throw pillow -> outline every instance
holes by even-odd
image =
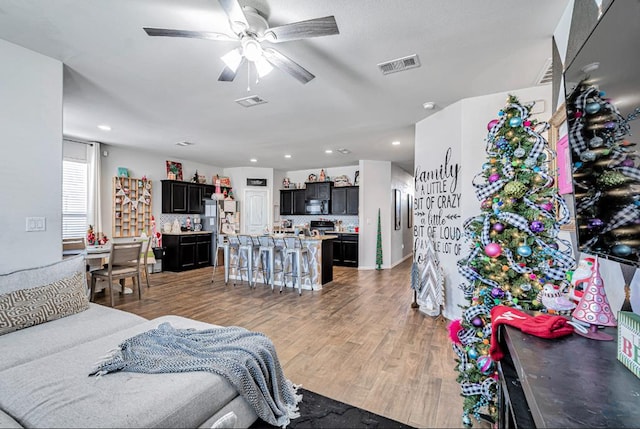
[[[77,272],[71,276],[46,285],[28,289],[20,289],[0,296],[0,335],[1,335],[71,315],[88,309],[89,301],[86,293],[85,276],[84,272]]]

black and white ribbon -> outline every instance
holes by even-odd
[[[488,377],[481,383],[461,383],[462,393],[464,396],[481,395],[485,397],[489,400],[493,399],[494,395],[492,392],[492,388],[496,385],[496,381],[492,377]]]

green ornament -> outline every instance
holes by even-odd
[[[497,203],[498,201],[499,203],[500,199],[496,197],[497,198],[493,198],[493,202]]]
[[[499,305],[500,303],[500,299],[496,299],[498,298],[494,299],[494,303],[495,305]]]
[[[512,302],[515,304],[519,303],[518,302],[518,298],[512,298]]]
[[[526,193],[527,189],[526,185],[521,182],[517,181],[513,181],[506,184],[504,188],[505,194],[511,197],[516,198],[522,198]]]
[[[598,178],[598,182],[602,185],[606,187],[612,187],[620,185],[626,182],[628,178],[623,174],[617,171],[609,170],[602,173]]]

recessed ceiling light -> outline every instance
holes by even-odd
[[[426,110],[430,110],[434,109],[435,105],[435,103],[433,102],[426,102],[423,104],[423,108]]]
[[[332,151],[334,150],[329,149],[325,150],[326,155],[327,154],[330,154],[334,152]]]
[[[110,126],[105,124],[102,124],[97,126],[97,128],[104,131],[111,131],[111,127]]]
[[[182,146],[182,147],[186,146],[190,146],[195,144],[195,143],[187,141],[182,141],[175,144],[178,146]]]
[[[351,153],[351,151],[345,148],[341,148],[337,150],[339,151],[337,152],[340,152],[342,154],[347,154]]]
[[[290,154],[285,154],[284,157],[288,159],[292,157]]]
[[[393,141],[392,144],[393,145],[395,146],[400,145],[400,141]]]
[[[250,162],[255,163],[258,161],[256,158],[252,158],[251,157]]]

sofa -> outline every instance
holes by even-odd
[[[128,313],[89,302],[83,256],[79,256],[46,266],[0,275],[0,427],[84,427],[164,427],[249,427],[257,418],[255,411],[223,377],[209,372],[194,372],[155,374],[116,372],[101,377],[89,376],[92,368],[109,352],[126,339],[169,321],[176,328],[208,329],[215,326],[186,318],[169,315],[150,320]]]

